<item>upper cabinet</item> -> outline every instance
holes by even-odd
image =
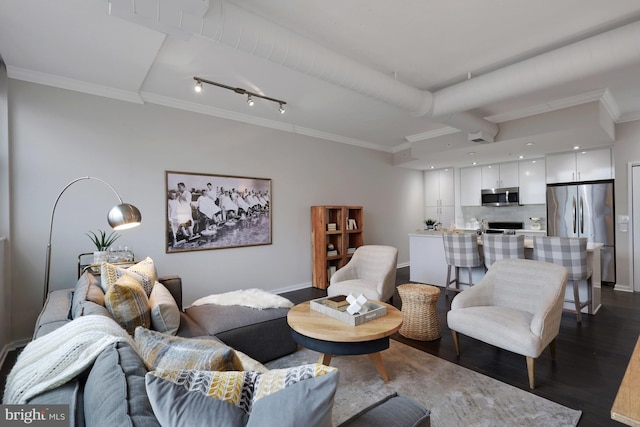
[[[613,178],[613,173],[611,159],[611,150],[608,148],[604,149],[574,152],[546,156],[546,182],[550,183],[575,182],[608,179]]]
[[[512,162],[510,163],[504,163],[493,165],[482,166],[482,181],[481,179],[482,189],[496,188],[519,187],[519,181],[518,162]]]
[[[546,202],[545,164],[544,159],[536,159],[536,160],[519,161],[519,191],[520,203],[524,205],[533,204],[545,204]]]
[[[482,168],[478,166],[474,167],[469,167],[460,169],[460,202],[461,206],[481,206],[482,172]]]
[[[454,217],[454,171],[452,167],[445,169],[424,171],[424,178],[425,200],[425,218],[431,218],[439,220],[443,225],[447,226]]]

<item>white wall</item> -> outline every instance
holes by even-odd
[[[182,278],[185,305],[204,295],[249,287],[276,291],[311,285],[310,206],[326,204],[363,205],[364,211],[365,243],[393,245],[399,249],[399,264],[408,264],[408,233],[422,227],[422,172],[392,166],[390,154],[154,105],[138,105],[14,80],[10,80],[9,92],[11,161],[13,185],[11,195],[13,241],[12,300],[13,340],[29,337],[41,305],[46,246],[50,213],[56,195],[72,179],[90,174],[111,183],[124,199],[140,208],[143,218],[142,226],[123,232],[117,244],[132,246],[138,259],[150,255],[156,262],[159,274],[179,274]],[[272,178],[273,224],[273,245],[165,254],[166,199],[164,176],[166,170]],[[51,280],[51,289],[70,287],[76,282],[77,253],[92,251],[86,231],[107,228],[106,213],[117,201],[110,189],[96,181],[84,180],[69,188],[59,202],[54,223]]]
[[[616,130],[616,141],[614,145],[615,183],[616,229],[616,270],[617,276],[616,289],[633,290],[630,274],[631,262],[631,232],[620,232],[620,226],[617,222],[617,215],[631,215],[629,196],[628,169],[629,163],[640,162],[640,121],[636,121],[617,125]],[[632,225],[638,227],[640,223]]]

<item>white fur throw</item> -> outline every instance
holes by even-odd
[[[135,348],[134,342],[124,329],[113,320],[105,316],[97,315],[89,315],[80,317],[45,335],[29,343],[20,354],[15,365],[8,376],[2,404],[23,404],[36,395],[44,391],[55,388],[71,380],[93,363],[98,356],[106,347],[115,342],[124,341],[128,342]]]
[[[257,309],[280,308],[289,308],[293,306],[292,302],[285,298],[262,290],[253,288],[252,289],[233,291],[226,293],[206,296],[195,301],[191,306],[196,306],[208,304],[227,305],[238,305],[245,306]]]

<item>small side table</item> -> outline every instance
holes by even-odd
[[[418,284],[402,284],[397,287],[397,289],[402,301],[402,307],[403,323],[398,333],[407,338],[423,341],[430,341],[435,340],[441,337],[441,333],[438,320],[437,309],[437,302],[440,295],[440,289],[434,286]]]

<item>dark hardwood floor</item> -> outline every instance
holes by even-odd
[[[529,389],[525,358],[464,336],[460,336],[461,356],[456,356],[451,335],[446,322],[446,316],[453,293],[446,299],[442,293],[438,301],[438,309],[442,338],[431,342],[421,342],[405,338],[396,333],[391,338],[433,355],[574,409],[584,411],[578,426],[622,426],[610,418],[610,411],[620,383],[640,332],[640,294],[616,292],[610,287],[602,287],[602,306],[595,316],[583,316],[582,325],[577,324],[575,314],[563,313],[561,327],[557,342],[557,356],[555,361],[551,360],[549,350],[545,351],[536,362],[536,389]],[[296,303],[326,295],[322,290],[312,288],[282,294]],[[398,269],[396,284],[409,283],[409,267]],[[401,300],[396,291],[392,304],[401,309]]]
[[[446,313],[453,295],[446,298],[442,294],[438,302],[438,309],[442,338],[431,342],[420,342],[405,338],[396,333],[392,338],[433,355],[574,409],[584,411],[578,426],[622,426],[610,418],[610,410],[621,380],[640,332],[640,294],[616,292],[606,286],[602,290],[602,307],[595,316],[584,316],[582,325],[577,324],[575,316],[564,312],[557,342],[557,358],[553,362],[547,349],[536,362],[536,389],[529,390],[525,357],[496,348],[464,336],[460,337],[461,357],[456,356],[446,321]],[[326,292],[314,287],[281,294],[295,303],[326,296]],[[0,385],[3,391],[6,377],[17,356],[18,350],[9,353],[0,371]],[[409,267],[398,269],[396,284],[409,283]],[[396,307],[401,308],[401,300],[396,291],[393,302]]]

